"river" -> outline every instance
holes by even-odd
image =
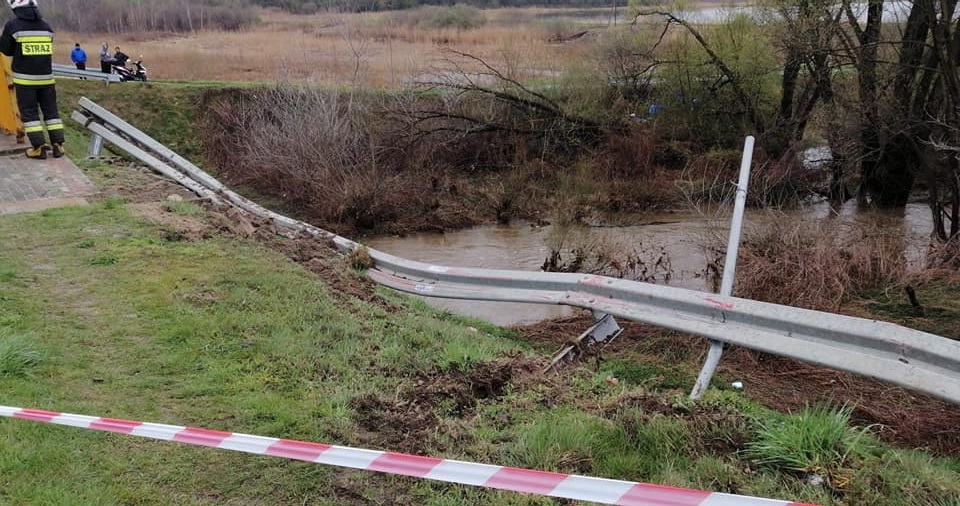
[[[361,240],[364,245],[401,257],[437,265],[538,271],[549,254],[547,242],[552,226],[537,227],[526,224],[481,226],[453,232],[372,237]],[[590,229],[590,234],[606,235],[645,252],[662,250],[669,259],[672,272],[668,280],[657,281],[672,286],[709,291],[703,272],[706,266],[705,243],[717,244],[717,236],[723,246],[729,227],[729,217],[717,219],[690,212],[645,216],[642,224],[619,227],[598,227]],[[748,209],[745,220],[745,229],[768,220],[835,220],[849,227],[864,224],[878,225],[905,238],[904,254],[914,267],[921,264],[932,228],[931,212],[925,204],[909,204],[903,210],[865,212],[858,209],[854,201],[834,210],[826,203],[819,203],[785,214],[781,212],[773,214]],[[546,319],[572,315],[577,309],[563,306],[424,298],[432,306],[458,314],[477,317],[502,326],[532,324]]]

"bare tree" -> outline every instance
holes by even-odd
[[[565,111],[562,105],[544,92],[533,89],[500,71],[480,56],[446,48],[448,68],[438,70],[435,78],[419,83],[426,91],[440,94],[445,99],[437,102],[445,107],[411,108],[396,111],[396,118],[403,124],[398,130],[407,138],[407,142],[416,142],[441,133],[452,139],[499,132],[525,139],[538,146],[543,156],[561,156],[572,153],[581,148],[595,145],[602,137],[603,127],[600,123]]]

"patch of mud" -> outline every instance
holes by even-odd
[[[449,370],[422,371],[392,395],[372,394],[359,397],[352,402],[356,424],[367,432],[361,436],[365,443],[404,452],[422,453],[425,447],[442,449],[443,444],[439,442],[438,433],[445,418],[463,419],[472,415],[479,400],[499,398],[504,395],[509,387],[520,389],[539,381],[539,371],[544,365],[542,361],[523,357],[516,357],[488,362],[476,363],[469,371]]]
[[[258,238],[259,242],[284,254],[316,275],[329,287],[332,295],[341,300],[353,298],[366,302],[376,304],[391,312],[398,312],[403,309],[375,294],[377,284],[350,268],[351,259],[338,252],[332,240],[324,238],[318,238],[304,232],[290,238],[280,238],[276,235]]]
[[[164,239],[172,241],[197,241],[211,237],[216,231],[201,215],[183,215],[171,211],[166,200],[127,204],[127,209],[134,215],[146,218],[161,225]]]
[[[86,170],[87,175],[98,182],[97,186],[102,189],[94,195],[95,200],[103,200],[113,197],[121,197],[127,202],[134,204],[165,201],[170,195],[176,195],[185,200],[196,199],[197,195],[178,183],[156,173],[149,168],[137,162],[133,162],[120,157],[103,157],[98,160],[103,164],[116,167],[115,172],[104,175],[104,171]]]
[[[555,358],[567,347],[574,346],[574,350],[555,365],[551,370],[557,373],[568,367],[580,365],[597,369],[606,360],[620,357],[625,354],[642,353],[647,356],[663,357],[658,362],[674,364],[687,360],[691,352],[690,345],[698,341],[694,338],[661,330],[647,325],[633,322],[618,322],[623,329],[621,335],[611,341],[594,344],[576,342],[578,337],[594,323],[593,317],[584,311],[582,315],[560,318],[531,325],[515,327],[524,341],[528,342],[547,353],[550,358]]]
[[[732,408],[713,405],[695,405],[675,403],[670,397],[651,393],[631,393],[608,400],[601,408],[601,414],[607,418],[618,418],[628,434],[643,432],[641,425],[647,425],[653,418],[666,416],[682,421],[688,428],[685,446],[691,455],[708,455],[727,457],[746,448],[747,443],[751,440],[753,432],[753,422],[746,416]],[[632,411],[640,414],[630,417],[625,417],[620,413],[631,408],[639,408]]]
[[[523,340],[542,349],[557,349],[570,343],[594,322],[592,317],[585,313],[579,315],[549,320],[535,324],[515,327],[520,334]]]

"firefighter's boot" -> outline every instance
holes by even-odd
[[[54,158],[59,158],[64,156],[65,152],[62,143],[52,143],[52,154]]]
[[[29,148],[26,151],[26,157],[34,159],[46,159],[47,157],[46,151],[48,146],[42,145]]]

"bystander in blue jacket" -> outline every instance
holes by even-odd
[[[86,70],[87,55],[85,51],[81,48],[80,43],[76,43],[72,51],[70,56],[72,61],[76,66],[77,70]]]

